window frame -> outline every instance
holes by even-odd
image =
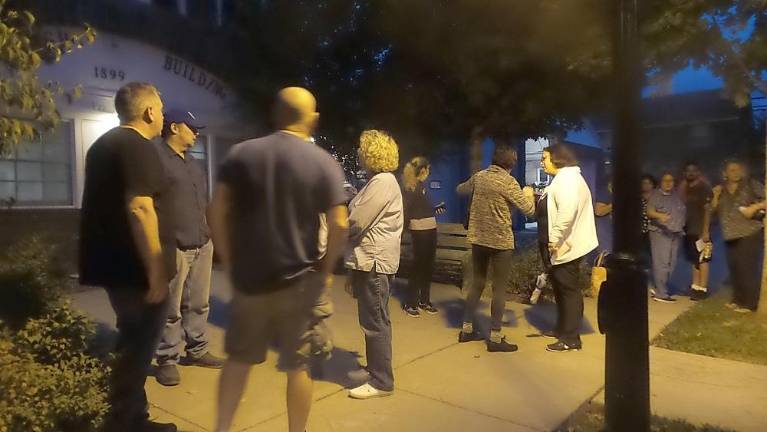
[[[51,183],[64,183],[69,185],[69,204],[43,204],[37,205],[17,202],[11,206],[2,209],[15,210],[44,210],[73,209],[77,208],[76,205],[77,172],[76,162],[77,154],[76,150],[75,119],[69,118],[62,118],[56,128],[61,127],[65,125],[68,129],[68,146],[69,160],[68,167],[69,177],[68,182],[48,182]],[[19,162],[26,163],[39,163],[41,166],[46,164],[45,160],[18,159],[14,157],[13,159],[1,159],[4,161],[9,161],[15,164]],[[12,183],[16,184],[16,192],[18,196],[18,179],[14,179],[13,181],[1,180],[0,181]],[[30,181],[20,181],[23,183],[37,183]],[[45,184],[44,179],[39,182]],[[18,171],[14,177],[18,177]],[[18,152],[17,148],[14,152]]]

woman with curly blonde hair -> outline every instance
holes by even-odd
[[[431,167],[428,159],[419,155],[411,160],[404,166],[402,176],[404,213],[405,223],[411,234],[413,249],[413,263],[409,276],[409,286],[407,298],[405,304],[405,312],[412,317],[420,317],[419,309],[429,314],[435,314],[439,311],[431,304],[430,295],[431,276],[433,272],[437,245],[437,227],[436,214],[443,214],[445,210],[443,203],[435,208],[427,192],[426,180],[429,176]]]
[[[365,336],[367,367],[370,377],[369,382],[350,391],[350,398],[365,399],[392,395],[394,387],[392,365],[391,324],[388,305],[391,282],[399,267],[401,235],[404,223],[402,195],[396,177],[391,173],[397,170],[399,162],[398,146],[394,139],[384,132],[376,130],[365,130],[360,137],[359,158],[362,168],[368,173],[369,181],[349,204],[349,242],[351,249],[346,259],[346,266],[350,271],[349,278],[353,292],[358,301],[359,322]]]

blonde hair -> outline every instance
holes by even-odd
[[[410,191],[414,191],[418,183],[418,177],[424,169],[428,169],[430,165],[429,161],[425,157],[419,156],[414,158],[409,162],[407,163],[403,169],[402,179],[404,188]]]
[[[117,92],[115,98],[115,108],[121,122],[126,123],[138,120],[143,116],[145,111],[152,104],[151,97],[159,97],[159,93],[155,86],[148,83],[138,82],[131,82],[121,87]]]
[[[360,140],[359,157],[365,168],[373,174],[383,173],[396,171],[399,165],[399,159],[398,146],[395,140],[387,133],[379,130],[366,130],[361,133]]]

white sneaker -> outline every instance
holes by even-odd
[[[365,384],[349,391],[349,396],[354,399],[359,399],[361,400],[374,398],[390,396],[393,394],[393,391],[385,391],[377,389],[369,384]]]

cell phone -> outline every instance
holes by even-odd
[[[443,200],[443,202],[441,202],[434,207],[436,211],[437,210],[442,209],[446,210],[446,204]]]

